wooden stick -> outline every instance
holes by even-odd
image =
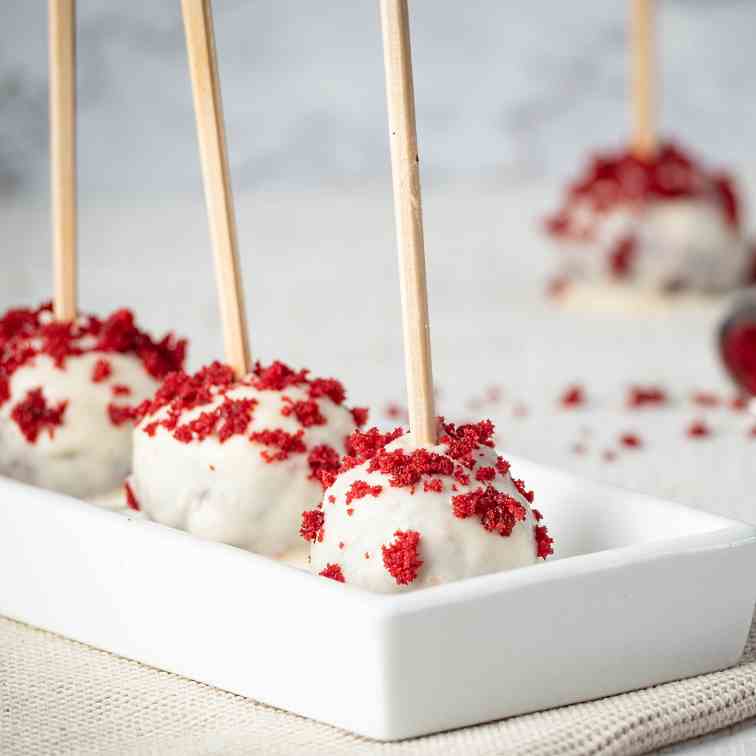
[[[383,35],[384,56],[396,228],[399,256],[404,342],[410,428],[416,444],[435,444],[437,434],[433,390],[422,213],[408,10],[407,0],[381,0],[380,4]]]
[[[246,374],[251,368],[243,291],[239,271],[237,233],[229,171],[226,139],[210,0],[181,0],[192,85],[205,192],[215,264],[224,340],[225,359],[239,377]]]
[[[57,320],[67,322],[75,319],[77,312],[77,272],[76,255],[77,233],[76,182],[76,58],[75,0],[49,0],[49,88],[51,187],[53,242],[54,315]]]
[[[649,158],[654,155],[657,145],[654,119],[655,113],[654,60],[654,30],[652,0],[631,0],[631,33],[632,67],[633,150],[639,158]]]

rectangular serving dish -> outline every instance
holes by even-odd
[[[740,659],[756,599],[756,527],[626,491],[595,484],[515,458],[513,468],[532,484],[557,543],[556,557],[538,565],[396,596],[374,595],[229,546],[204,541],[157,524],[97,508],[83,502],[0,478],[0,613],[108,651],[379,740],[396,740],[591,699],[725,668]]]

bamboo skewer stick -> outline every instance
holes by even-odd
[[[635,154],[641,158],[649,158],[654,155],[657,145],[655,122],[654,40],[653,0],[631,0],[632,95],[633,127],[632,143]]]
[[[243,292],[239,268],[236,224],[230,180],[226,139],[210,0],[181,0],[193,93],[205,193],[214,257],[223,331],[225,358],[239,377],[246,374],[251,367]]]
[[[77,265],[76,256],[77,234],[76,171],[76,57],[75,0],[49,0],[49,94],[50,128],[51,190],[53,234],[53,275],[54,283],[53,306],[55,318],[63,323],[75,320],[77,312]]]
[[[415,108],[407,0],[380,0],[383,41],[394,200],[394,207],[399,259],[405,358],[410,428],[416,444],[435,444],[437,435],[434,403],[423,228],[415,115]]]

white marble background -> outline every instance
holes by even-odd
[[[621,140],[626,130],[625,0],[535,0],[503,3],[495,0],[460,3],[412,0],[419,126],[426,181],[439,185],[466,179],[509,182],[544,176],[565,176],[584,149]],[[376,0],[215,0],[216,19],[234,178],[237,189],[348,183],[387,176],[381,52]],[[196,189],[199,183],[188,80],[178,2],[79,0],[81,189],[85,204],[106,193],[161,194]],[[747,0],[660,0],[660,66],[664,79],[663,127],[718,161],[735,166],[751,155],[756,124],[756,52],[753,45],[756,4]],[[0,170],[5,189],[44,195],[46,188],[46,3],[41,0],[5,0],[0,7]]]

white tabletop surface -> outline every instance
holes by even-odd
[[[689,398],[694,390],[713,391],[724,398],[734,394],[713,349],[714,328],[724,305],[722,301],[635,313],[565,310],[543,296],[552,252],[537,233],[537,216],[553,201],[556,187],[533,182],[514,189],[488,184],[448,187],[425,193],[432,339],[440,411],[456,421],[489,417],[496,421],[500,448],[574,472],[756,522],[756,501],[751,493],[756,483],[756,441],[747,435],[756,418],[724,408],[697,408]],[[376,421],[390,423],[385,407],[392,402],[404,404],[397,276],[390,197],[385,185],[376,183],[313,191],[241,194],[237,204],[253,352],[263,360],[278,358],[344,380],[353,403],[372,405]],[[192,337],[191,361],[194,366],[220,354],[220,338],[204,208],[200,195],[186,195],[161,202],[83,207],[81,221],[81,298],[83,308],[102,313],[119,306],[133,306],[142,322],[154,330],[173,328]],[[2,306],[35,302],[49,295],[49,227],[44,209],[9,203],[0,206],[0,227],[17,244],[7,250],[0,286]],[[746,726],[673,749],[671,753],[723,756],[756,752],[756,726]],[[634,411],[624,408],[625,391],[630,383],[662,384],[670,393],[671,402],[665,408]],[[585,407],[566,411],[557,403],[562,390],[577,380],[589,395]],[[710,425],[714,435],[700,441],[686,437],[687,424],[702,416]],[[644,442],[640,450],[621,449],[617,437],[626,430],[637,433]],[[607,448],[619,452],[614,462],[603,459]],[[548,517],[548,501],[537,502]]]

